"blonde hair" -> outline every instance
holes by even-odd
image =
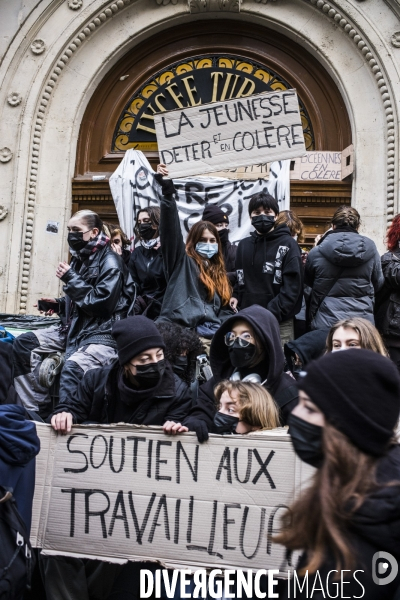
[[[333,346],[333,337],[336,331],[340,328],[348,329],[350,328],[356,331],[359,336],[361,348],[371,350],[388,358],[388,354],[381,336],[376,328],[366,319],[356,317],[353,318],[342,320],[332,326],[328,334],[326,344],[326,352],[332,352]]]
[[[261,429],[272,429],[280,426],[279,409],[273,398],[265,388],[259,384],[250,382],[232,381],[224,380],[217,385],[214,390],[215,396],[219,404],[222,395],[226,390],[230,396],[232,391],[236,391],[238,396],[238,407],[239,419],[254,427]]]
[[[285,210],[280,212],[275,222],[275,228],[281,225],[287,225],[290,231],[291,236],[294,237],[296,234],[298,237],[298,241],[303,241],[303,235],[304,227],[302,222],[299,218],[293,211],[289,210]]]

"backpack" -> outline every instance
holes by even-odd
[[[0,600],[16,600],[22,597],[24,590],[30,587],[31,575],[33,568],[33,561],[32,550],[27,530],[24,522],[18,511],[15,500],[10,490],[1,486],[0,488]]]

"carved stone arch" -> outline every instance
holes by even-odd
[[[308,112],[313,126],[316,150],[342,150],[351,143],[351,127],[345,104],[335,83],[318,61],[302,47],[277,32],[260,25],[227,19],[214,21],[198,21],[189,23],[184,27],[173,27],[149,39],[126,54],[102,80],[87,106],[82,122],[78,143],[75,177],[82,177],[86,174],[110,172],[116,168],[123,154],[112,152],[112,138],[117,121],[127,102],[149,77],[177,61],[200,55],[224,53],[255,61],[273,69],[296,89]],[[147,157],[154,162],[159,157],[151,151]]]

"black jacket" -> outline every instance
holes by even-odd
[[[165,421],[170,420],[181,423],[190,410],[192,403],[191,393],[187,385],[174,374],[169,363],[159,385],[155,388],[133,392],[137,397],[137,403],[132,406],[121,401],[118,385],[118,378],[120,367],[119,362],[115,361],[107,367],[88,370],[78,388],[76,397],[70,397],[66,402],[58,405],[55,414],[65,411],[73,414],[73,422],[80,424],[87,421],[94,423],[107,424],[115,422],[122,422],[145,425],[163,425]]]
[[[394,345],[399,347],[400,343],[400,249],[393,252],[387,252],[381,257],[381,261],[384,278],[384,285],[378,294],[376,300],[376,325],[388,346]]]
[[[70,322],[70,326],[68,331],[67,346],[79,347],[88,344],[97,343],[115,347],[115,343],[111,335],[111,329],[114,321],[126,317],[134,297],[134,283],[121,257],[111,250],[108,244],[95,253],[93,257],[83,263],[74,257],[71,262],[71,269],[64,274],[62,279],[66,296],[58,300],[60,307],[60,317],[66,322]]]
[[[0,341],[0,405],[7,404],[22,404],[22,403],[17,394],[14,387],[14,374],[13,351],[13,346],[9,343]]]
[[[337,321],[357,316],[368,319],[374,324],[374,297],[383,284],[383,278],[380,257],[374,242],[370,239],[359,234],[350,228],[343,228],[328,232],[319,245],[312,249],[308,256],[305,268],[305,283],[312,288],[310,303],[310,317],[312,329],[330,328]]]
[[[344,580],[352,582],[343,586],[344,596],[338,596],[352,598],[361,597],[365,600],[397,600],[396,592],[400,587],[400,573],[394,581],[385,585],[377,585],[372,581],[373,565],[373,558],[376,552],[389,552],[400,564],[400,485],[381,487],[371,493],[352,517],[349,526],[349,540],[354,551],[355,561],[353,572],[358,569],[365,571],[357,573],[357,578],[365,589],[365,595],[361,586],[355,581],[350,572],[344,572]],[[378,482],[384,484],[394,481],[400,482],[400,446],[396,445],[378,462],[377,477]],[[331,569],[335,569],[335,563],[327,548],[328,555],[319,572],[324,588],[328,573]],[[330,595],[317,591],[311,596],[316,600],[322,600],[322,598],[335,597],[335,587],[331,586]],[[304,591],[300,593],[297,587],[297,596],[280,593],[280,600],[296,597],[300,599],[311,598]],[[314,577],[309,575],[309,587],[310,593]],[[379,574],[375,564],[375,570],[382,581],[383,576]],[[283,589],[287,590],[287,585],[282,585]],[[300,564],[305,564],[303,558]]]
[[[138,245],[130,255],[129,266],[129,270],[134,281],[137,287],[137,294],[140,296],[150,296],[162,302],[165,291],[167,285],[164,273],[163,256],[162,258],[161,248],[156,249],[148,249],[143,246]]]
[[[315,360],[324,354],[326,346],[327,337],[330,330],[328,329],[322,329],[308,332],[296,339],[285,344],[284,351],[285,355],[290,367],[293,366],[293,362],[295,358],[295,353],[299,358],[304,368],[310,361]]]
[[[274,316],[269,311],[259,306],[255,305],[241,311],[236,315],[227,319],[216,333],[211,344],[210,355],[210,361],[213,377],[204,384],[200,386],[197,404],[193,408],[190,415],[206,421],[209,430],[212,426],[217,407],[213,390],[216,385],[223,380],[231,377],[235,370],[230,361],[228,348],[225,343],[224,338],[225,334],[231,330],[234,321],[242,319],[250,323],[266,351],[266,360],[261,366],[266,380],[265,387],[273,396],[280,409],[282,426],[286,424],[287,418],[298,402],[298,392],[295,380],[283,372],[284,362],[284,357],[280,339],[280,333],[279,326]]]
[[[293,317],[301,310],[303,291],[303,269],[301,259],[301,252],[297,243],[291,236],[289,229],[286,225],[281,225],[264,236],[252,231],[250,236],[240,241],[237,249],[236,258],[237,283],[234,290],[233,296],[237,298],[241,309],[257,304],[267,309],[281,322]]]
[[[214,323],[219,325],[227,315],[221,305],[221,300],[216,292],[211,302],[208,298],[208,293],[204,285],[199,280],[199,270],[195,261],[186,254],[175,197],[173,195],[163,196],[160,191],[161,216],[160,223],[160,233],[161,245],[163,252],[164,268],[167,284],[161,311],[158,321],[172,321],[184,327],[193,328],[205,323]]]
[[[226,272],[230,282],[232,286],[235,285],[237,277],[236,276],[236,258],[237,248],[236,244],[232,244],[228,239],[225,243],[221,242]]]

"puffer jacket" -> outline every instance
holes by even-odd
[[[309,311],[309,316],[312,329],[318,329],[329,328],[338,321],[346,318],[359,317],[365,318],[374,324],[374,307],[375,295],[383,285],[384,278],[382,272],[380,257],[374,242],[370,239],[359,234],[349,227],[342,227],[331,231],[324,237],[320,244],[311,250],[308,256],[305,268],[305,284],[312,288]]]
[[[205,323],[220,325],[223,320],[233,313],[229,307],[222,307],[221,299],[216,292],[213,299],[209,300],[207,290],[198,277],[200,273],[196,261],[187,255],[182,235],[175,195],[163,196],[159,189],[161,210],[160,231],[160,236],[164,265],[164,269],[167,285],[160,315],[157,321],[171,321],[188,328],[194,328]]]
[[[67,348],[99,343],[116,348],[115,343],[111,335],[111,328],[115,321],[126,317],[134,298],[135,285],[121,257],[111,250],[110,244],[106,244],[87,260],[83,262],[74,257],[71,262],[71,268],[63,275],[62,279],[66,296],[58,300],[60,307],[60,316],[63,322],[70,323],[68,330]]]
[[[117,359],[109,366],[88,371],[83,378],[76,394],[63,403],[58,405],[55,414],[65,411],[73,414],[73,422],[78,424],[88,421],[95,423],[107,424],[115,422],[122,422],[146,425],[162,425],[168,420],[182,422],[190,410],[192,403],[190,388],[172,371],[172,367],[167,363],[166,371],[157,387],[145,390],[132,391],[133,403],[129,405],[122,402],[118,386],[118,376],[121,368]]]
[[[376,320],[376,325],[388,346],[394,345],[399,347],[400,341],[400,250],[393,252],[387,252],[382,256],[381,261],[384,278],[384,285],[377,297],[377,303],[375,316]]]

